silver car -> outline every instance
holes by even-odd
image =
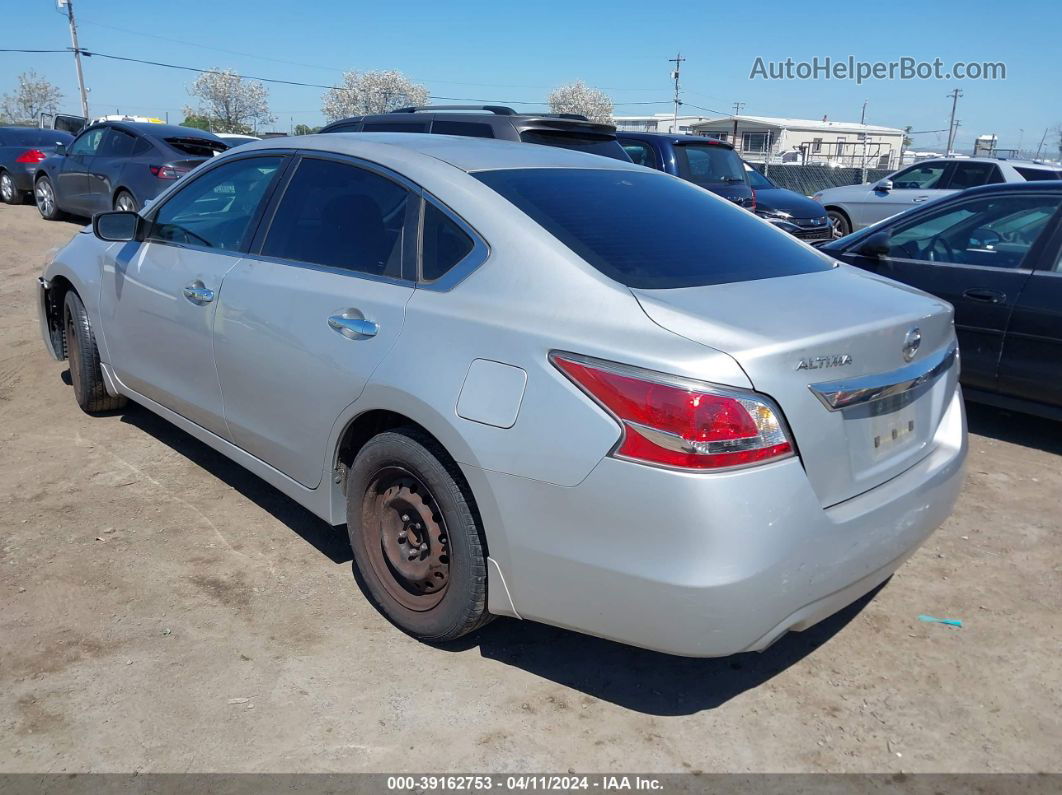
[[[205,163],[140,213],[101,213],[46,266],[39,288],[43,340],[56,359],[68,358],[76,401],[88,412],[117,410],[132,399],[248,468],[333,526],[346,525],[363,589],[388,619],[415,637],[434,642],[460,637],[497,615],[531,619],[674,654],[709,657],[765,648],[785,632],[810,626],[882,583],[949,514],[959,490],[967,447],[951,307],[941,300],[837,263],[729,202],[688,182],[629,163],[551,147],[435,135],[325,134],[250,143]]]
[[[909,209],[968,188],[986,184],[1062,179],[1062,169],[1034,162],[1001,160],[992,158],[937,158],[918,162],[875,183],[831,188],[815,193],[812,198],[825,206],[836,237],[843,236]]]

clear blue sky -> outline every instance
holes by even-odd
[[[331,85],[342,70],[397,69],[427,85],[432,95],[505,101],[530,110],[543,101],[552,87],[579,78],[606,90],[616,102],[616,114],[670,111],[669,59],[679,50],[687,58],[681,73],[687,112],[703,113],[691,105],[727,112],[734,101],[745,101],[744,114],[857,121],[863,101],[868,100],[867,123],[935,131],[947,127],[951,88],[961,87],[959,149],[968,149],[977,133],[997,133],[1001,147],[1036,146],[1046,127],[1062,123],[1062,95],[1056,69],[1062,3],[966,0],[960,3],[911,2],[843,3],[686,3],[664,6],[643,0],[590,3],[558,2],[513,3],[483,0],[377,2],[370,3],[335,0],[169,3],[154,0],[75,0],[83,49],[192,66],[233,68],[241,73]],[[748,79],[755,58],[802,61],[817,56],[844,59],[851,55],[866,62],[911,56],[922,61],[1005,61],[1007,80],[836,81],[768,81]],[[179,121],[193,73],[91,58],[84,61],[92,114],[127,112],[164,116]],[[60,48],[69,46],[68,27],[51,0],[16,0],[5,9],[0,48]],[[0,54],[0,94],[12,90],[17,73],[31,67],[61,86],[70,112],[80,108],[70,54]],[[280,130],[294,123],[320,124],[320,89],[270,85],[270,103]],[[916,136],[915,148],[942,149],[944,133]]]

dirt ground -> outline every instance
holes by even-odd
[[[421,645],[394,629],[367,604],[353,579],[346,537],[203,445],[142,409],[91,419],[74,402],[65,364],[50,360],[40,341],[34,304],[35,280],[47,252],[77,232],[74,223],[45,223],[30,205],[0,208],[0,738],[1,772],[370,771],[384,772],[843,771],[1062,771],[1062,564],[1059,529],[1062,500],[1062,424],[970,406],[971,453],[965,490],[955,514],[882,590],[805,633],[789,635],[766,652],[718,660],[678,659],[515,620],[498,620],[459,646],[442,649]],[[921,613],[963,619],[962,629],[917,621]]]

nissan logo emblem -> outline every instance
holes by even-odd
[[[921,343],[921,334],[919,328],[915,327],[907,332],[902,349],[903,359],[909,363],[916,355]]]

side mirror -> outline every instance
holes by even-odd
[[[887,178],[882,180],[875,184],[874,189],[878,191],[885,192],[890,192],[893,188],[893,182]]]
[[[886,231],[878,231],[868,237],[859,245],[855,249],[855,253],[868,258],[876,258],[887,255],[890,252],[889,235]]]
[[[127,211],[100,212],[94,216],[92,221],[93,231],[96,237],[102,240],[110,242],[128,242],[138,239],[142,220],[138,213]]]
[[[61,142],[57,142],[54,150],[55,154],[66,156],[67,152],[67,147],[65,143]]]

